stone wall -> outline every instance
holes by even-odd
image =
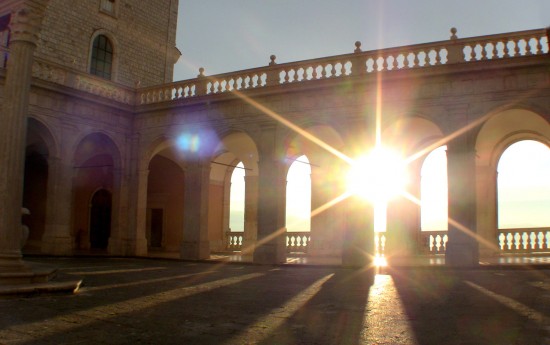
[[[100,9],[101,0],[81,0],[77,1],[51,0],[46,11],[41,36],[36,53],[37,57],[85,72],[89,69],[92,40],[99,33],[104,34],[112,40],[114,52],[113,81],[129,86],[135,86],[138,82],[142,87],[172,81],[173,65],[179,55],[175,47],[178,0],[159,0],[153,1],[131,0],[116,0],[112,3],[114,13],[108,13]]]

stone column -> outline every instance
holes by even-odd
[[[342,254],[342,265],[346,267],[353,267],[360,268],[369,266],[373,260],[375,248],[374,247],[374,216],[373,207],[369,202],[358,196],[352,195],[345,200],[346,223],[344,230]]]
[[[75,237],[71,236],[71,198],[73,174],[73,167],[66,162],[59,158],[54,157],[50,157],[48,161],[50,172],[48,181],[47,214],[46,218],[47,222],[43,241],[42,252],[53,255],[72,255],[73,249],[79,249],[75,239],[79,237],[78,230],[73,228]]]
[[[10,52],[7,68],[7,75],[4,87],[4,93],[2,113],[2,124],[0,128],[0,272],[20,271],[25,265],[22,261],[21,246],[21,214],[23,187],[25,144],[27,117],[33,59],[35,49],[47,0],[29,0],[18,3],[11,17],[10,27],[11,31]]]
[[[210,161],[203,162],[198,159],[189,162],[186,166],[185,175],[184,205],[183,236],[180,257],[183,259],[207,259],[210,255],[210,249],[208,233],[209,186],[210,180]]]
[[[311,184],[311,209],[314,214],[311,218],[311,242],[307,253],[312,256],[339,256],[341,252],[342,238],[342,222],[341,205],[336,200],[345,192],[343,186],[340,170],[338,166],[340,162],[331,162],[328,158],[322,162],[323,169],[312,165]]]
[[[406,260],[411,258],[419,253],[420,227],[420,205],[402,196],[398,196],[388,203],[387,212],[386,246],[385,255],[389,263]],[[420,169],[415,165],[408,168],[409,183],[406,190],[411,195],[420,200]]]
[[[488,165],[477,166],[476,180],[477,184],[477,232],[481,239],[480,244],[480,256],[484,258],[492,257],[499,254],[500,251],[498,235],[497,188],[497,174],[496,167]]]
[[[282,157],[277,154],[277,149],[276,126],[266,126],[262,128],[262,134],[259,143],[260,158],[259,163],[258,192],[258,230],[256,248],[254,252],[253,259],[254,263],[269,264],[286,263],[286,224],[285,220],[286,202],[286,172]]]
[[[258,228],[258,175],[252,175],[250,176],[245,176],[245,203],[244,226],[244,237],[242,253],[244,255],[249,255],[253,254],[256,245]]]
[[[478,265],[479,261],[478,244],[476,238],[477,217],[476,216],[476,200],[475,151],[473,143],[474,138],[471,133],[466,133],[459,137],[448,143],[447,155],[448,169],[448,190],[449,216],[448,235],[449,239],[446,250],[446,264],[452,266],[473,266]]]

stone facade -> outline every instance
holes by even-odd
[[[44,26],[37,49],[36,56],[48,62],[53,63],[82,72],[88,72],[91,55],[92,40],[98,34],[105,34],[114,44],[114,82],[133,87],[137,84],[144,86],[156,85],[172,81],[173,66],[179,56],[175,43],[178,0],[147,1],[135,0],[117,0],[112,2],[113,12],[102,10],[101,0],[88,0],[72,2],[61,0],[50,0],[44,19]]]
[[[358,42],[354,53],[309,61],[277,65],[275,57],[263,68],[170,83],[175,56],[173,48],[178,1],[109,1],[113,14],[103,13],[100,1],[81,1],[70,8],[61,0],[50,0],[42,17],[42,31],[36,42],[36,59],[20,67],[33,75],[32,81],[9,84],[11,68],[0,68],[0,96],[5,104],[9,87],[28,92],[17,97],[26,106],[20,118],[27,116],[25,141],[19,150],[7,135],[3,143],[11,150],[0,166],[11,165],[18,153],[27,160],[25,171],[10,173],[22,182],[23,206],[29,206],[32,215],[25,217],[31,233],[24,251],[60,255],[102,253],[137,256],[168,255],[186,259],[206,259],[212,252],[226,250],[229,221],[229,186],[233,167],[241,161],[246,169],[245,216],[242,252],[256,263],[280,263],[286,261],[286,176],[293,159],[305,154],[312,165],[312,207],[324,210],[313,216],[307,254],[312,257],[338,257],[345,266],[367,265],[374,255],[373,206],[355,197],[341,198],[347,192],[343,179],[353,159],[375,147],[378,127],[386,145],[415,158],[408,168],[414,182],[408,192],[419,198],[420,166],[427,153],[446,144],[449,173],[449,220],[447,263],[459,266],[476,265],[479,256],[498,254],[495,198],[496,162],[506,147],[519,139],[535,139],[550,146],[550,75],[547,32],[538,30],[458,40],[455,30],[449,41],[363,53]],[[408,258],[420,253],[419,207],[407,199],[390,203],[386,249],[387,256]],[[98,32],[106,35],[114,41],[115,75],[111,82],[88,74],[91,41]],[[10,201],[17,190],[2,194]],[[15,51],[9,46],[10,59]]]

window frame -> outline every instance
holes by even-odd
[[[97,31],[92,37],[90,44],[88,71],[90,74],[106,80],[116,81],[116,44],[111,35],[103,31]],[[110,64],[110,70],[106,71],[105,65],[106,63]],[[109,55],[111,61],[105,61]],[[99,62],[102,66],[101,67],[97,66]]]

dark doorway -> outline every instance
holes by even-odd
[[[26,155],[24,178],[23,207],[29,209],[30,215],[23,217],[23,223],[29,227],[29,236],[26,244],[24,248],[26,252],[39,250],[44,232],[45,227],[46,209],[47,186],[48,176],[48,164],[44,155],[36,152],[31,152]]]
[[[101,189],[96,192],[92,198],[90,216],[90,247],[93,249],[106,249],[108,245],[108,241],[110,236],[111,224],[111,218],[112,200],[111,193],[105,189]]]
[[[158,248],[162,247],[163,223],[163,209],[157,208],[151,210],[151,229],[150,246],[154,248]]]

